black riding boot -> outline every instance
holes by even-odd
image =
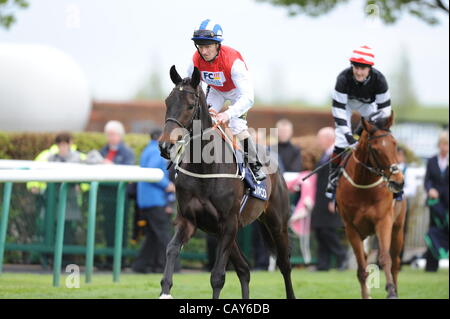
[[[249,166],[253,173],[257,181],[261,181],[265,179],[266,178],[266,174],[262,171],[262,165],[258,157],[257,151],[255,145],[252,140],[250,136],[242,141],[244,152],[244,159],[245,163]]]
[[[339,163],[333,162],[331,162],[329,168],[329,173],[328,182],[325,195],[326,195],[326,197],[330,199],[334,199],[336,190],[337,182],[339,174]]]

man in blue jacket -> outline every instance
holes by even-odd
[[[168,208],[168,194],[175,192],[175,186],[169,179],[169,173],[166,168],[167,164],[166,160],[161,157],[157,141],[162,132],[159,128],[150,133],[151,140],[141,155],[140,166],[148,168],[158,168],[164,171],[164,178],[158,183],[139,182],[137,185],[137,205],[140,211],[140,224],[144,227],[145,239],[138,256],[132,265],[133,271],[141,273],[151,272],[158,273],[162,273],[164,269],[166,256],[166,247],[170,240],[170,211]]]

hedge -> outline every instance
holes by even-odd
[[[56,133],[18,133],[0,132],[0,159],[11,159],[32,160],[42,151],[49,148],[54,142]],[[106,143],[106,138],[103,133],[93,132],[78,132],[73,133],[74,141],[79,151],[85,153],[95,149],[100,150]],[[149,136],[146,134],[127,134],[124,139],[125,143],[134,150],[137,163],[141,153],[149,141]]]
[[[48,148],[53,144],[56,133],[18,133],[0,132],[0,159],[15,159],[32,160],[42,151]],[[322,154],[314,135],[299,137],[293,138],[293,143],[302,149],[302,155],[303,169],[312,170]],[[100,150],[106,143],[106,139],[103,133],[93,132],[78,132],[73,133],[74,141],[79,151],[86,153],[94,149]],[[125,143],[133,149],[135,153],[136,163],[138,164],[141,153],[150,140],[148,134],[133,134],[126,134],[124,139]],[[418,162],[418,159],[410,149],[403,145],[406,151],[407,162]]]

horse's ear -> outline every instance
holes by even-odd
[[[193,88],[197,88],[200,82],[200,72],[197,67],[194,67],[194,68],[193,72],[191,76],[191,80],[190,83]]]
[[[372,129],[372,125],[363,117],[361,117],[361,122],[362,126],[365,131],[370,132]]]
[[[394,112],[392,109],[390,117],[388,119],[386,124],[386,128],[390,128],[393,125],[394,121]]]
[[[172,82],[176,85],[178,85],[181,81],[182,83],[182,79],[178,73],[175,67],[175,65],[173,65],[170,70],[170,75]]]

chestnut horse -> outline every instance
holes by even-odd
[[[379,265],[383,268],[386,278],[386,290],[389,298],[397,298],[398,274],[400,267],[400,254],[403,247],[404,234],[403,230],[406,210],[406,200],[398,201],[394,199],[393,194],[402,191],[404,183],[404,178],[397,164],[397,152],[396,141],[389,129],[393,122],[393,112],[390,117],[373,121],[372,119],[377,113],[369,116],[369,120],[361,118],[363,130],[357,147],[347,158],[343,168],[336,192],[336,202],[337,208],[343,220],[346,234],[355,254],[358,266],[357,275],[361,288],[362,298],[370,298],[370,291],[366,282],[368,277],[367,264],[367,256],[364,250],[363,240],[371,235],[376,234],[379,245]]]
[[[169,299],[175,262],[183,245],[185,245],[194,234],[197,228],[217,236],[218,242],[215,262],[211,274],[211,284],[213,291],[213,298],[218,298],[225,281],[226,265],[230,259],[240,280],[243,298],[249,298],[249,288],[250,274],[249,267],[237,243],[236,236],[238,229],[258,219],[264,224],[263,235],[268,245],[277,255],[277,263],[284,279],[287,298],[295,298],[291,280],[291,270],[288,237],[289,203],[286,184],[278,169],[268,173],[266,181],[267,187],[267,202],[250,196],[241,212],[243,198],[246,191],[242,180],[235,175],[237,167],[236,159],[231,155],[231,161],[209,161],[202,156],[207,150],[223,154],[230,151],[225,142],[210,149],[211,140],[221,142],[223,137],[214,130],[213,123],[200,82],[200,71],[195,67],[191,78],[182,79],[173,65],[169,75],[175,86],[166,100],[166,113],[164,129],[159,144],[162,156],[174,162],[178,173],[175,183],[178,208],[175,233],[167,248],[167,256],[163,279],[161,281],[161,298]],[[192,155],[201,154],[200,160],[192,162],[184,155],[178,167],[180,157],[174,159],[173,154],[185,154],[177,148],[181,144],[187,147]],[[194,134],[193,128],[201,126],[201,134]],[[208,138],[204,138],[206,131],[214,134]],[[201,136],[201,141],[197,142],[197,151],[195,144]]]

